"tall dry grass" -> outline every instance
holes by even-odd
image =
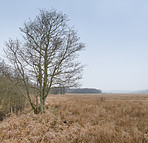
[[[101,94],[99,95],[50,95],[47,101],[46,108],[46,112],[43,114],[36,115],[29,109],[27,109],[19,115],[11,117],[5,120],[0,123],[0,142],[5,143],[48,143],[99,143],[148,143],[148,95],[124,94]]]

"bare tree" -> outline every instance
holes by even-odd
[[[76,86],[79,83],[77,82],[81,77],[81,72],[83,67],[77,60],[78,52],[84,49],[85,45],[78,40],[81,39],[77,36],[77,32],[72,28],[67,25],[68,21],[67,16],[55,10],[49,11],[41,10],[38,16],[34,20],[30,20],[24,24],[24,26],[20,29],[23,34],[24,41],[20,42],[20,40],[14,40],[10,39],[6,44],[5,52],[9,60],[13,65],[16,71],[18,72],[25,87],[26,91],[27,98],[31,106],[35,113],[43,112],[45,108],[45,102],[49,92],[52,87],[58,87],[59,85],[63,85],[66,87]],[[34,85],[33,87],[35,91],[36,100],[35,104],[31,99],[30,92],[30,85]]]

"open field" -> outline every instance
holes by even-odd
[[[10,117],[6,119],[0,123],[0,143],[64,143],[148,143],[148,94],[100,94],[98,95],[49,95],[46,106],[46,113],[42,114],[35,115],[29,108],[24,111],[16,116]]]

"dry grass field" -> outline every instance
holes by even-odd
[[[0,123],[0,143],[148,143],[148,94],[100,94],[98,95],[49,95],[46,106],[46,111],[44,114],[40,114],[36,115],[28,108],[17,116],[10,117],[6,119]]]

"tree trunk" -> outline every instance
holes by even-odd
[[[41,97],[40,101],[40,105],[41,113],[43,113],[45,108],[45,99],[42,99]]]
[[[13,115],[13,108],[12,107],[10,108],[11,116]]]

